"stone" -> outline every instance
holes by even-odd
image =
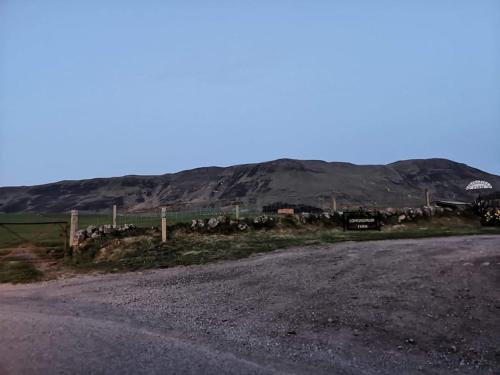
[[[201,229],[205,227],[205,223],[204,220],[200,219],[193,219],[192,221],[191,228],[195,230],[197,229]]]
[[[406,215],[404,214],[402,214],[398,216],[398,223],[399,223],[403,222],[406,218]]]
[[[97,232],[93,232],[95,233],[92,233],[91,238],[94,239],[101,237],[101,234]]]
[[[248,229],[248,225],[245,223],[240,223],[239,225],[238,223],[238,228],[240,231],[244,231]]]
[[[103,233],[106,234],[110,234],[114,232],[114,227],[113,229],[112,225],[105,225],[103,229]]]
[[[217,218],[213,217],[209,219],[207,224],[209,228],[213,229],[219,225],[219,222]]]
[[[96,231],[97,229],[97,227],[93,225],[89,225],[86,230],[87,234],[90,235]]]
[[[84,230],[77,230],[75,234],[78,243],[79,243],[83,242],[86,238],[87,236],[87,232]]]

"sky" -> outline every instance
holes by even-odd
[[[500,175],[500,0],[433,0],[243,1],[125,1],[46,1],[0,0],[0,186],[41,184],[60,180],[140,174],[161,174],[204,166],[225,166],[287,158],[345,161],[360,164],[384,164],[403,159],[440,157],[454,160]]]

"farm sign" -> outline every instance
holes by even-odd
[[[360,211],[358,212],[343,212],[343,226],[344,232],[347,228],[347,230],[380,230],[380,221],[377,213],[365,212]]]

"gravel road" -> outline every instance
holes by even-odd
[[[27,285],[0,285],[0,374],[350,374],[469,374],[500,373],[500,236],[485,236],[340,243],[336,245],[283,250],[235,261],[132,273],[85,276]]]

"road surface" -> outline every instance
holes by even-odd
[[[500,373],[500,236],[468,236],[429,239],[339,243],[334,245],[283,250],[236,261],[123,274],[90,275],[26,285],[0,285],[0,374],[362,374],[469,374]]]

